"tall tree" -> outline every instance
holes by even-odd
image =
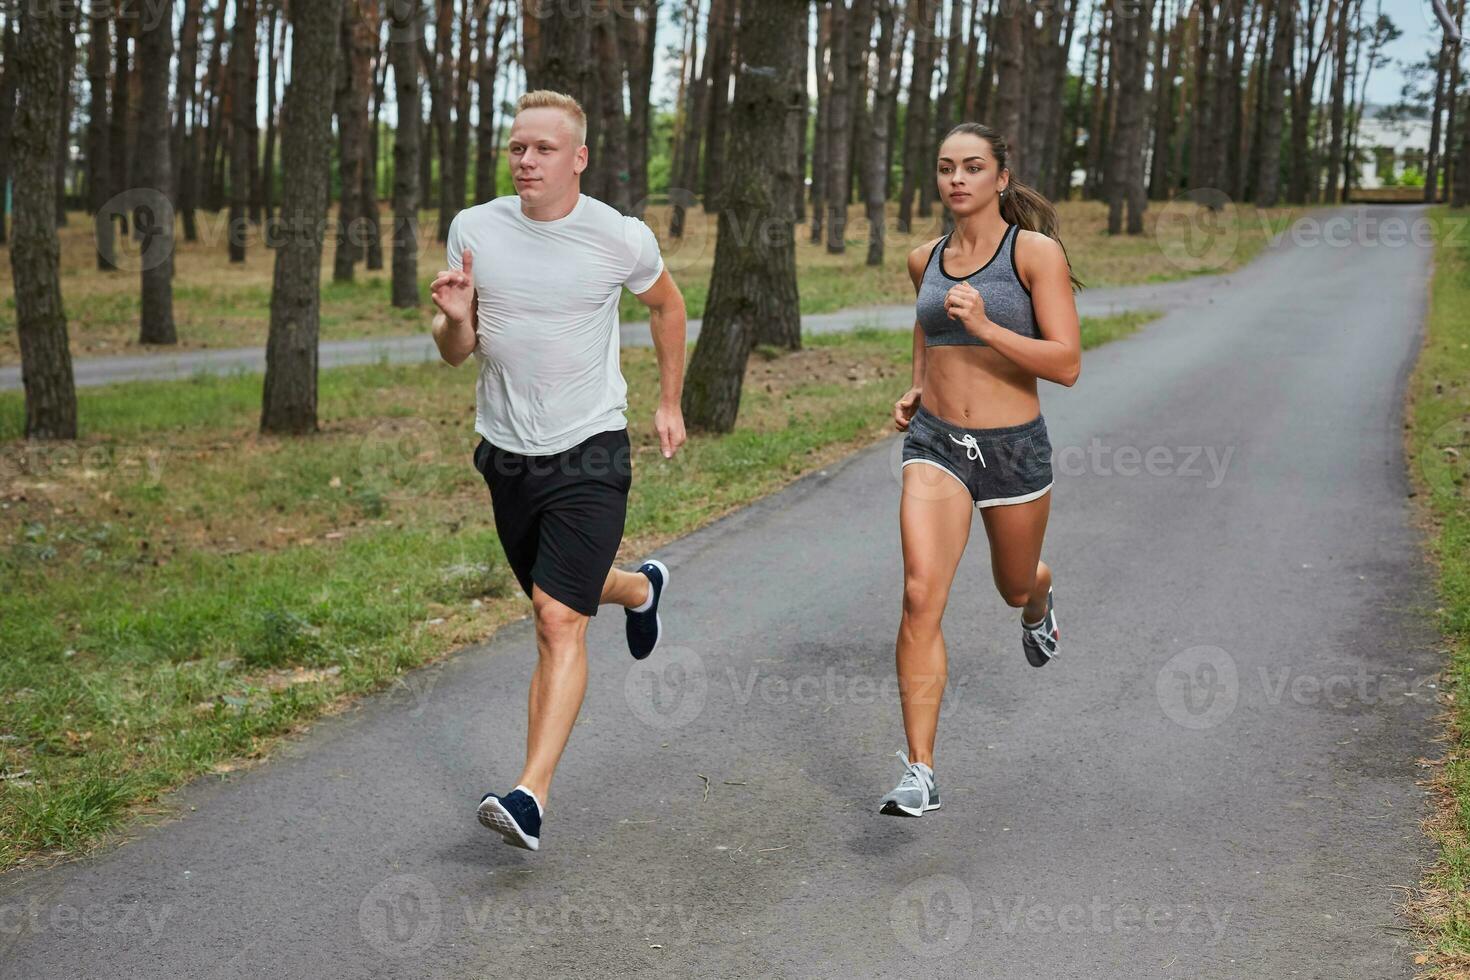
[[[362,173],[366,163],[368,112],[371,87],[371,60],[376,41],[372,27],[364,15],[364,0],[340,0],[343,10],[339,32],[340,49],[334,100],[338,131],[340,188],[337,227],[338,232],[333,265],[333,281],[352,281],[355,264],[363,254],[361,218],[363,214],[362,194],[363,188]]]
[[[20,41],[14,56],[18,87],[26,96],[18,102],[12,137],[14,232],[10,255],[14,287],[15,317],[21,356],[26,408],[25,437],[32,439],[74,439],[77,434],[77,410],[73,373],[59,279],[59,243],[54,220],[55,171],[62,117],[65,17],[59,4],[19,3]]]
[[[276,4],[272,2],[266,35],[267,67],[266,102],[266,130],[262,165],[261,196],[265,218],[268,222],[274,213],[275,203],[275,172],[276,148],[278,129],[277,85],[278,67],[283,51],[286,25],[280,17],[280,12]],[[277,31],[278,20],[282,21]]]
[[[115,20],[114,43],[114,56],[109,141],[110,177],[113,187],[124,188],[132,186],[131,162],[132,156],[129,145],[129,123],[131,99],[131,69],[129,41],[137,26],[136,12],[126,11],[122,0],[117,0]],[[129,217],[124,213],[118,216],[122,221],[122,233],[127,234]]]
[[[622,30],[621,45],[626,65],[630,110],[627,123],[629,194],[633,214],[642,219],[649,194],[648,172],[651,98],[650,93],[653,75],[659,0],[634,0],[632,15],[617,18]]]
[[[826,125],[826,161],[824,165],[827,209],[826,251],[830,254],[844,254],[849,196],[849,162],[852,101],[848,45],[851,40],[849,19],[853,14],[845,0],[829,0],[831,17],[827,72],[830,79]]]
[[[830,188],[828,160],[829,148],[831,100],[830,95],[830,73],[826,65],[830,57],[832,12],[829,0],[817,0],[817,30],[815,54],[817,106],[815,115],[812,145],[812,177],[810,193],[811,209],[810,240],[812,244],[822,243],[826,214],[826,198]]]
[[[631,208],[628,181],[629,161],[627,139],[627,122],[623,110],[623,73],[624,57],[612,7],[607,0],[597,0],[593,25],[600,78],[596,97],[599,122],[598,147],[588,147],[594,153],[589,168],[593,183],[593,194],[625,215]],[[584,172],[583,181],[590,176]]]
[[[380,113],[385,94],[387,67],[387,54],[382,44],[384,20],[381,10],[375,0],[371,8],[371,32],[373,37],[374,57],[372,72],[373,81],[373,98],[369,129],[365,164],[362,175],[362,208],[366,227],[367,251],[366,266],[370,271],[383,269],[382,236],[380,221],[379,194]]]
[[[703,190],[703,202],[706,213],[716,207],[723,184],[723,168],[726,161],[724,142],[730,108],[729,87],[732,59],[735,55],[735,21],[739,0],[724,0],[717,4],[712,4],[708,44],[713,58],[713,73],[711,83]]]
[[[63,41],[61,124],[57,137],[58,148],[55,160],[55,172],[54,197],[57,226],[65,226],[69,223],[66,208],[66,183],[71,147],[72,87],[77,57],[76,29],[83,9],[81,4],[72,5],[62,4],[64,15],[62,19]]]
[[[89,101],[87,131],[87,179],[90,195],[90,209],[93,215],[97,269],[102,270],[116,270],[115,225],[108,211],[107,202],[112,196],[109,167],[108,139],[110,127],[107,92],[111,48],[110,9],[104,3],[92,6],[88,55]]]
[[[424,11],[420,0],[389,0],[390,19],[388,53],[394,75],[395,103],[399,110],[393,149],[393,239],[391,301],[396,308],[415,308],[420,302],[417,272],[418,212],[420,197],[420,169],[421,129],[419,68],[421,63],[416,38],[423,25]]]
[[[740,65],[730,119],[715,258],[702,330],[691,361],[683,399],[684,415],[694,430],[729,431],[736,422],[745,367],[759,328],[770,320],[795,321],[799,332],[799,311],[790,202],[795,176],[793,153],[771,153],[769,133],[786,131],[785,114],[798,111],[806,70],[798,61],[801,29],[808,0],[762,0],[760,15],[741,18],[738,49]]]
[[[139,28],[138,51],[142,79],[138,144],[139,187],[151,192],[149,205],[136,211],[135,226],[142,235],[140,344],[177,344],[172,299],[174,236],[173,185],[170,152],[172,124],[169,96],[173,43],[172,4],[163,4],[148,14]]]
[[[452,211],[456,212],[464,207],[468,181],[468,162],[471,115],[470,100],[475,34],[475,23],[483,19],[475,15],[474,8],[484,0],[463,0],[461,10],[454,104],[455,118],[454,125],[452,187],[451,191]]]
[[[256,47],[256,0],[236,0],[234,29],[229,57],[229,69],[231,81],[230,96],[232,101],[229,182],[229,261],[244,262],[246,257],[247,222],[252,176],[251,159],[256,150],[253,138],[255,122],[255,95],[251,80]]]
[[[18,45],[18,15],[13,11],[5,17],[0,63],[0,188],[8,185],[11,173],[11,152],[17,89],[16,53]],[[7,217],[9,211],[8,196],[0,192],[0,245],[8,241]]]
[[[1275,27],[1264,95],[1266,103],[1263,112],[1259,174],[1256,184],[1256,205],[1263,207],[1275,207],[1280,197],[1280,157],[1282,136],[1284,131],[1287,72],[1292,56],[1297,8],[1297,0],[1276,0],[1274,15]]]
[[[1151,0],[1140,0],[1129,6],[1127,17],[1119,17],[1114,50],[1119,77],[1118,116],[1110,150],[1107,187],[1109,208],[1108,233],[1115,236],[1123,231],[1124,207],[1128,209],[1127,232],[1133,236],[1143,232],[1142,212],[1146,204],[1146,189],[1142,164],[1144,145],[1143,123],[1146,112],[1144,84],[1151,13]]]
[[[186,240],[197,241],[197,230],[194,211],[195,185],[197,170],[197,130],[194,120],[199,100],[197,93],[198,79],[199,28],[202,17],[202,0],[185,0],[181,25],[178,71],[175,89],[177,93],[177,111],[170,150],[170,158],[173,170],[176,209],[182,216]]]
[[[435,137],[434,148],[439,164],[437,241],[446,242],[449,224],[459,209],[453,205],[454,163],[451,107],[455,84],[455,63],[453,43],[454,0],[435,0],[437,13],[435,22],[434,45],[430,50],[426,39],[422,40],[421,49],[429,94],[431,123]]]
[[[277,434],[305,434],[317,429],[317,379],[322,241],[316,231],[326,219],[332,108],[342,6],[335,2],[291,3],[289,13],[293,33],[291,77],[282,108],[283,219],[278,227],[260,431]]]
[[[495,97],[495,85],[498,74],[503,35],[510,22],[511,10],[509,3],[496,3],[494,31],[490,32],[488,47],[482,45],[479,52],[478,79],[477,85],[478,113],[476,131],[476,164],[475,197],[478,202],[490,201],[497,195],[496,180],[498,143],[495,136],[495,121],[498,108]],[[484,17],[488,17],[490,7],[486,4]],[[487,33],[482,30],[482,41]]]
[[[939,44],[936,26],[939,0],[913,0],[917,14],[914,26],[914,49],[904,132],[903,173],[899,204],[898,229],[906,234],[911,231],[914,195],[919,189],[919,181],[932,180],[932,162],[924,158],[931,138],[930,93]]]
[[[874,102],[864,155],[864,166],[867,171],[865,198],[869,228],[869,244],[866,262],[867,266],[881,266],[884,257],[886,224],[886,205],[889,181],[888,154],[889,136],[888,127],[891,104],[896,101],[898,68],[890,66],[893,60],[895,0],[875,0],[879,31],[876,53],[876,85]]]

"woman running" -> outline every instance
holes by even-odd
[[[1006,139],[988,126],[963,122],[948,133],[937,152],[938,191],[954,217],[954,231],[911,251],[907,265],[917,293],[911,389],[894,406],[895,427],[904,432],[900,521],[905,582],[895,659],[909,755],[897,752],[906,769],[897,787],[881,799],[880,813],[918,817],[941,806],[933,768],[934,741],[948,666],[941,624],[952,581],[970,535],[973,507],[980,509],[989,543],[995,585],[1009,606],[1021,608],[1023,651],[1029,663],[1040,668],[1057,655],[1059,632],[1052,602],[1052,570],[1039,558],[1050,506],[1051,448],[1037,393],[1037,378],[1071,386],[1080,374],[1080,335],[1073,289],[1079,286],[1056,234],[1056,211],[1042,195],[1009,176]]]

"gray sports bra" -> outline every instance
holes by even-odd
[[[1014,258],[1014,243],[1018,226],[1011,224],[992,258],[978,270],[962,278],[950,275],[943,267],[943,254],[952,233],[946,235],[935,245],[928,260],[916,299],[916,317],[925,335],[925,346],[952,345],[988,345],[966,331],[962,324],[947,315],[944,304],[946,294],[957,282],[966,281],[981,295],[988,318],[1019,335],[1034,338],[1040,336],[1035,320],[1030,291],[1021,282]]]

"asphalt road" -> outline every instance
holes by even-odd
[[[75,384],[80,387],[144,380],[178,380],[201,374],[218,375],[264,373],[266,352],[263,346],[212,350],[156,351],[143,354],[92,356],[74,358]],[[1167,310],[1211,302],[1218,290],[1228,289],[1233,274],[1213,274],[1169,282],[1089,289],[1077,297],[1080,315],[1105,315],[1132,310]],[[376,363],[415,363],[440,360],[427,328],[429,316],[425,313],[425,331],[407,336],[326,341],[319,343],[319,366],[323,368]],[[864,326],[898,329],[913,326],[913,305],[870,306],[802,317],[804,333],[841,332]],[[647,347],[653,345],[647,322],[631,322],[621,326],[621,341],[624,347]],[[23,388],[21,365],[0,366],[0,391]],[[690,319],[687,332],[691,341],[697,339],[702,319]]]
[[[1167,315],[1130,337],[1087,353],[1078,385],[1042,391],[1059,474],[1044,557],[1053,565],[1063,652],[1041,671],[1024,663],[1016,613],[995,595],[979,522],[945,617],[952,675],[936,755],[945,807],[918,820],[880,817],[876,801],[900,776],[901,726],[891,667],[901,588],[897,526],[899,441],[892,438],[659,552],[672,571],[665,646],[641,666],[627,656],[616,609],[593,621],[589,699],[554,786],[539,854],[510,849],[473,818],[481,792],[507,788],[519,768],[533,638],[524,621],[288,743],[267,766],[190,785],[172,798],[181,815],[96,858],[0,879],[0,977],[259,978],[562,976],[955,976],[997,978],[1412,977],[1411,941],[1395,908],[1432,852],[1418,827],[1425,803],[1416,758],[1433,755],[1435,645],[1430,578],[1408,519],[1400,400],[1421,332],[1431,254],[1423,244],[1391,243],[1356,210],[1343,245],[1291,237],[1237,274],[1227,296]]]

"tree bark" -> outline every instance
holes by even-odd
[[[489,49],[481,48],[477,87],[478,113],[476,131],[476,164],[475,197],[478,203],[488,201],[497,196],[496,175],[498,163],[498,145],[495,134],[495,118],[496,112],[495,85],[499,70],[500,51],[504,32],[510,21],[510,6],[497,4],[494,30],[490,36]],[[486,18],[490,14],[486,7]]]
[[[176,210],[182,215],[186,241],[196,241],[198,236],[194,211],[197,149],[195,118],[198,102],[198,77],[199,28],[202,15],[202,0],[185,0],[181,29],[178,74],[175,88],[178,95],[178,110],[171,143],[171,162],[173,166]]]
[[[724,0],[719,5],[720,17],[716,21],[712,5],[709,46],[713,56],[713,72],[708,115],[703,192],[703,206],[707,213],[718,207],[725,159],[724,144],[726,122],[730,109],[729,91],[735,16],[739,0]],[[763,12],[763,8],[755,8],[748,13]]]
[[[10,255],[13,279],[16,325],[21,356],[26,413],[25,436],[29,439],[74,439],[77,435],[77,409],[73,373],[59,279],[59,243],[54,220],[55,171],[62,117],[64,18],[59,4],[19,4],[20,36],[14,62],[18,90],[26,94],[17,105],[12,140],[14,232]]]
[[[935,22],[940,0],[915,0],[914,51],[904,132],[903,172],[897,225],[900,232],[907,233],[911,231],[914,198],[921,180],[932,180],[932,168],[924,158],[930,135],[930,92],[938,45]]]
[[[371,56],[376,41],[365,15],[365,0],[340,0],[343,8],[339,33],[340,50],[335,91],[335,112],[338,130],[340,190],[337,223],[337,237],[333,266],[333,281],[353,281],[355,263],[364,255],[362,219],[364,210],[363,189],[369,102],[371,91]]]
[[[247,220],[252,176],[251,158],[255,150],[253,143],[255,97],[250,83],[251,75],[250,64],[254,58],[256,42],[255,0],[236,0],[234,29],[229,59],[232,107],[231,119],[232,129],[229,184],[229,261],[244,262],[246,257]]]
[[[54,193],[56,219],[58,227],[64,227],[69,223],[66,208],[66,178],[68,170],[71,140],[72,84],[77,58],[77,25],[82,9],[80,3],[73,7],[63,4],[63,8],[66,12],[62,19],[63,37],[61,124],[58,134],[58,150],[56,158]]]
[[[277,110],[278,68],[285,37],[285,24],[281,24],[278,36],[277,27],[279,12],[273,5],[270,13],[269,24],[266,36],[267,66],[266,109],[266,131],[260,185],[265,220],[269,222],[273,218],[275,207],[275,165],[278,130]]]
[[[148,194],[148,204],[135,210],[135,225],[144,237],[140,253],[141,277],[140,344],[177,344],[172,301],[172,283],[174,268],[174,224],[172,174],[170,151],[172,124],[169,97],[171,63],[173,55],[172,4],[166,4],[149,13],[140,26],[138,50],[142,81],[139,130],[139,188]]]
[[[623,109],[623,72],[624,54],[621,49],[619,34],[610,3],[600,0],[593,26],[598,57],[599,81],[597,96],[600,112],[600,142],[591,165],[599,198],[623,214],[628,214],[631,209],[627,124]]]
[[[18,48],[18,16],[13,12],[6,16],[3,39],[3,48],[0,52],[3,63],[0,67],[0,188],[7,186],[11,175],[12,148],[17,88],[16,52]],[[8,225],[9,206],[4,193],[0,193],[0,245],[9,242]]]
[[[126,15],[120,0],[115,21],[114,54],[109,142],[110,177],[113,187],[124,188],[132,186],[132,175],[130,171],[129,133],[128,120],[131,100],[129,39],[136,29],[136,17]],[[131,218],[124,212],[116,216],[121,222],[121,232],[127,235]]]
[[[620,43],[626,66],[630,111],[627,122],[628,194],[631,203],[629,213],[641,219],[644,215],[649,193],[648,169],[650,125],[650,93],[655,61],[656,30],[659,7],[659,0],[638,0],[631,10],[642,16],[622,16],[617,18],[621,31]]]
[[[1293,50],[1297,4],[1295,0],[1276,0],[1275,27],[1270,62],[1264,94],[1265,102],[1259,158],[1260,168],[1256,184],[1256,204],[1261,207],[1276,207],[1280,194],[1280,152],[1285,119],[1286,76]]]
[[[278,226],[261,426],[263,433],[302,434],[317,430],[317,377],[322,239],[319,233],[325,224],[331,140],[332,101],[342,8],[337,2],[301,3],[291,4],[290,17],[293,32],[291,77],[282,108],[283,219]]]
[[[849,190],[849,159],[852,99],[850,88],[850,68],[848,55],[850,11],[845,0],[828,0],[830,7],[830,42],[827,71],[830,81],[827,97],[828,109],[826,124],[826,158],[823,176],[827,183],[825,196],[827,209],[826,230],[826,250],[828,254],[844,254]]]
[[[387,69],[387,54],[382,43],[383,14],[374,0],[369,24],[373,47],[373,61],[371,71],[373,82],[373,98],[362,181],[361,201],[366,233],[366,269],[380,271],[383,267],[382,238],[379,203],[380,112],[385,93]]]
[[[424,13],[420,0],[390,0],[388,55],[394,75],[395,100],[398,112],[393,149],[393,233],[391,303],[396,308],[416,308],[420,302],[417,269],[420,187],[421,116],[418,108],[421,102],[419,74],[420,60],[417,44],[417,32],[423,29]]]
[[[105,271],[117,270],[115,227],[107,204],[112,195],[109,167],[108,139],[110,127],[107,99],[108,68],[111,58],[110,10],[102,4],[92,6],[88,55],[89,101],[87,136],[87,170],[91,212],[93,216],[97,269]],[[0,178],[0,197],[3,197],[4,180]]]
[[[726,151],[728,155],[714,264],[701,334],[692,356],[682,407],[692,430],[729,432],[736,423],[745,368],[758,329],[772,321],[795,322],[794,330],[800,332],[794,241],[789,202],[795,176],[791,153],[770,153],[768,136],[774,125],[784,132],[786,113],[798,112],[805,69],[798,64],[800,28],[807,0],[763,0],[759,16],[747,16],[741,20],[736,90]]]
[[[870,127],[867,136],[864,164],[868,173],[865,198],[869,229],[869,245],[866,260],[867,266],[881,266],[884,258],[886,225],[886,204],[889,180],[887,153],[889,138],[888,126],[891,106],[896,99],[897,83],[897,69],[892,67],[894,34],[895,0],[876,0],[876,14],[879,25],[879,35],[876,52],[876,89]]]

